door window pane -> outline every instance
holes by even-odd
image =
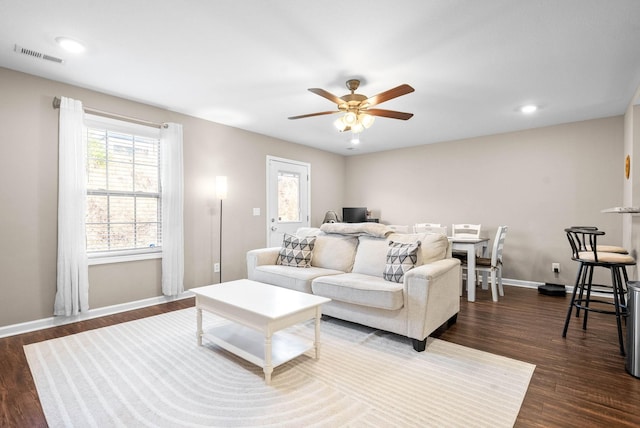
[[[296,173],[284,172],[278,172],[278,217],[280,222],[300,222],[300,175]]]

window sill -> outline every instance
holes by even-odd
[[[162,251],[155,251],[157,252],[134,253],[128,254],[108,255],[99,255],[89,256],[88,261],[88,266],[96,265],[116,263],[136,261],[145,260],[158,259],[162,258]]]

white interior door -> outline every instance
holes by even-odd
[[[268,246],[281,246],[284,233],[294,234],[299,227],[308,227],[310,223],[310,164],[267,156],[267,238]]]

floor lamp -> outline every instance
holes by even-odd
[[[220,264],[219,272],[220,274],[220,283],[222,283],[222,234],[223,230],[222,209],[222,204],[223,200],[227,198],[227,176],[216,176],[216,195],[220,202],[220,218],[219,222],[220,230],[220,234],[219,238],[220,246],[219,252]]]

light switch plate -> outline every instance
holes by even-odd
[[[253,208],[253,216],[260,216],[260,208]]]

